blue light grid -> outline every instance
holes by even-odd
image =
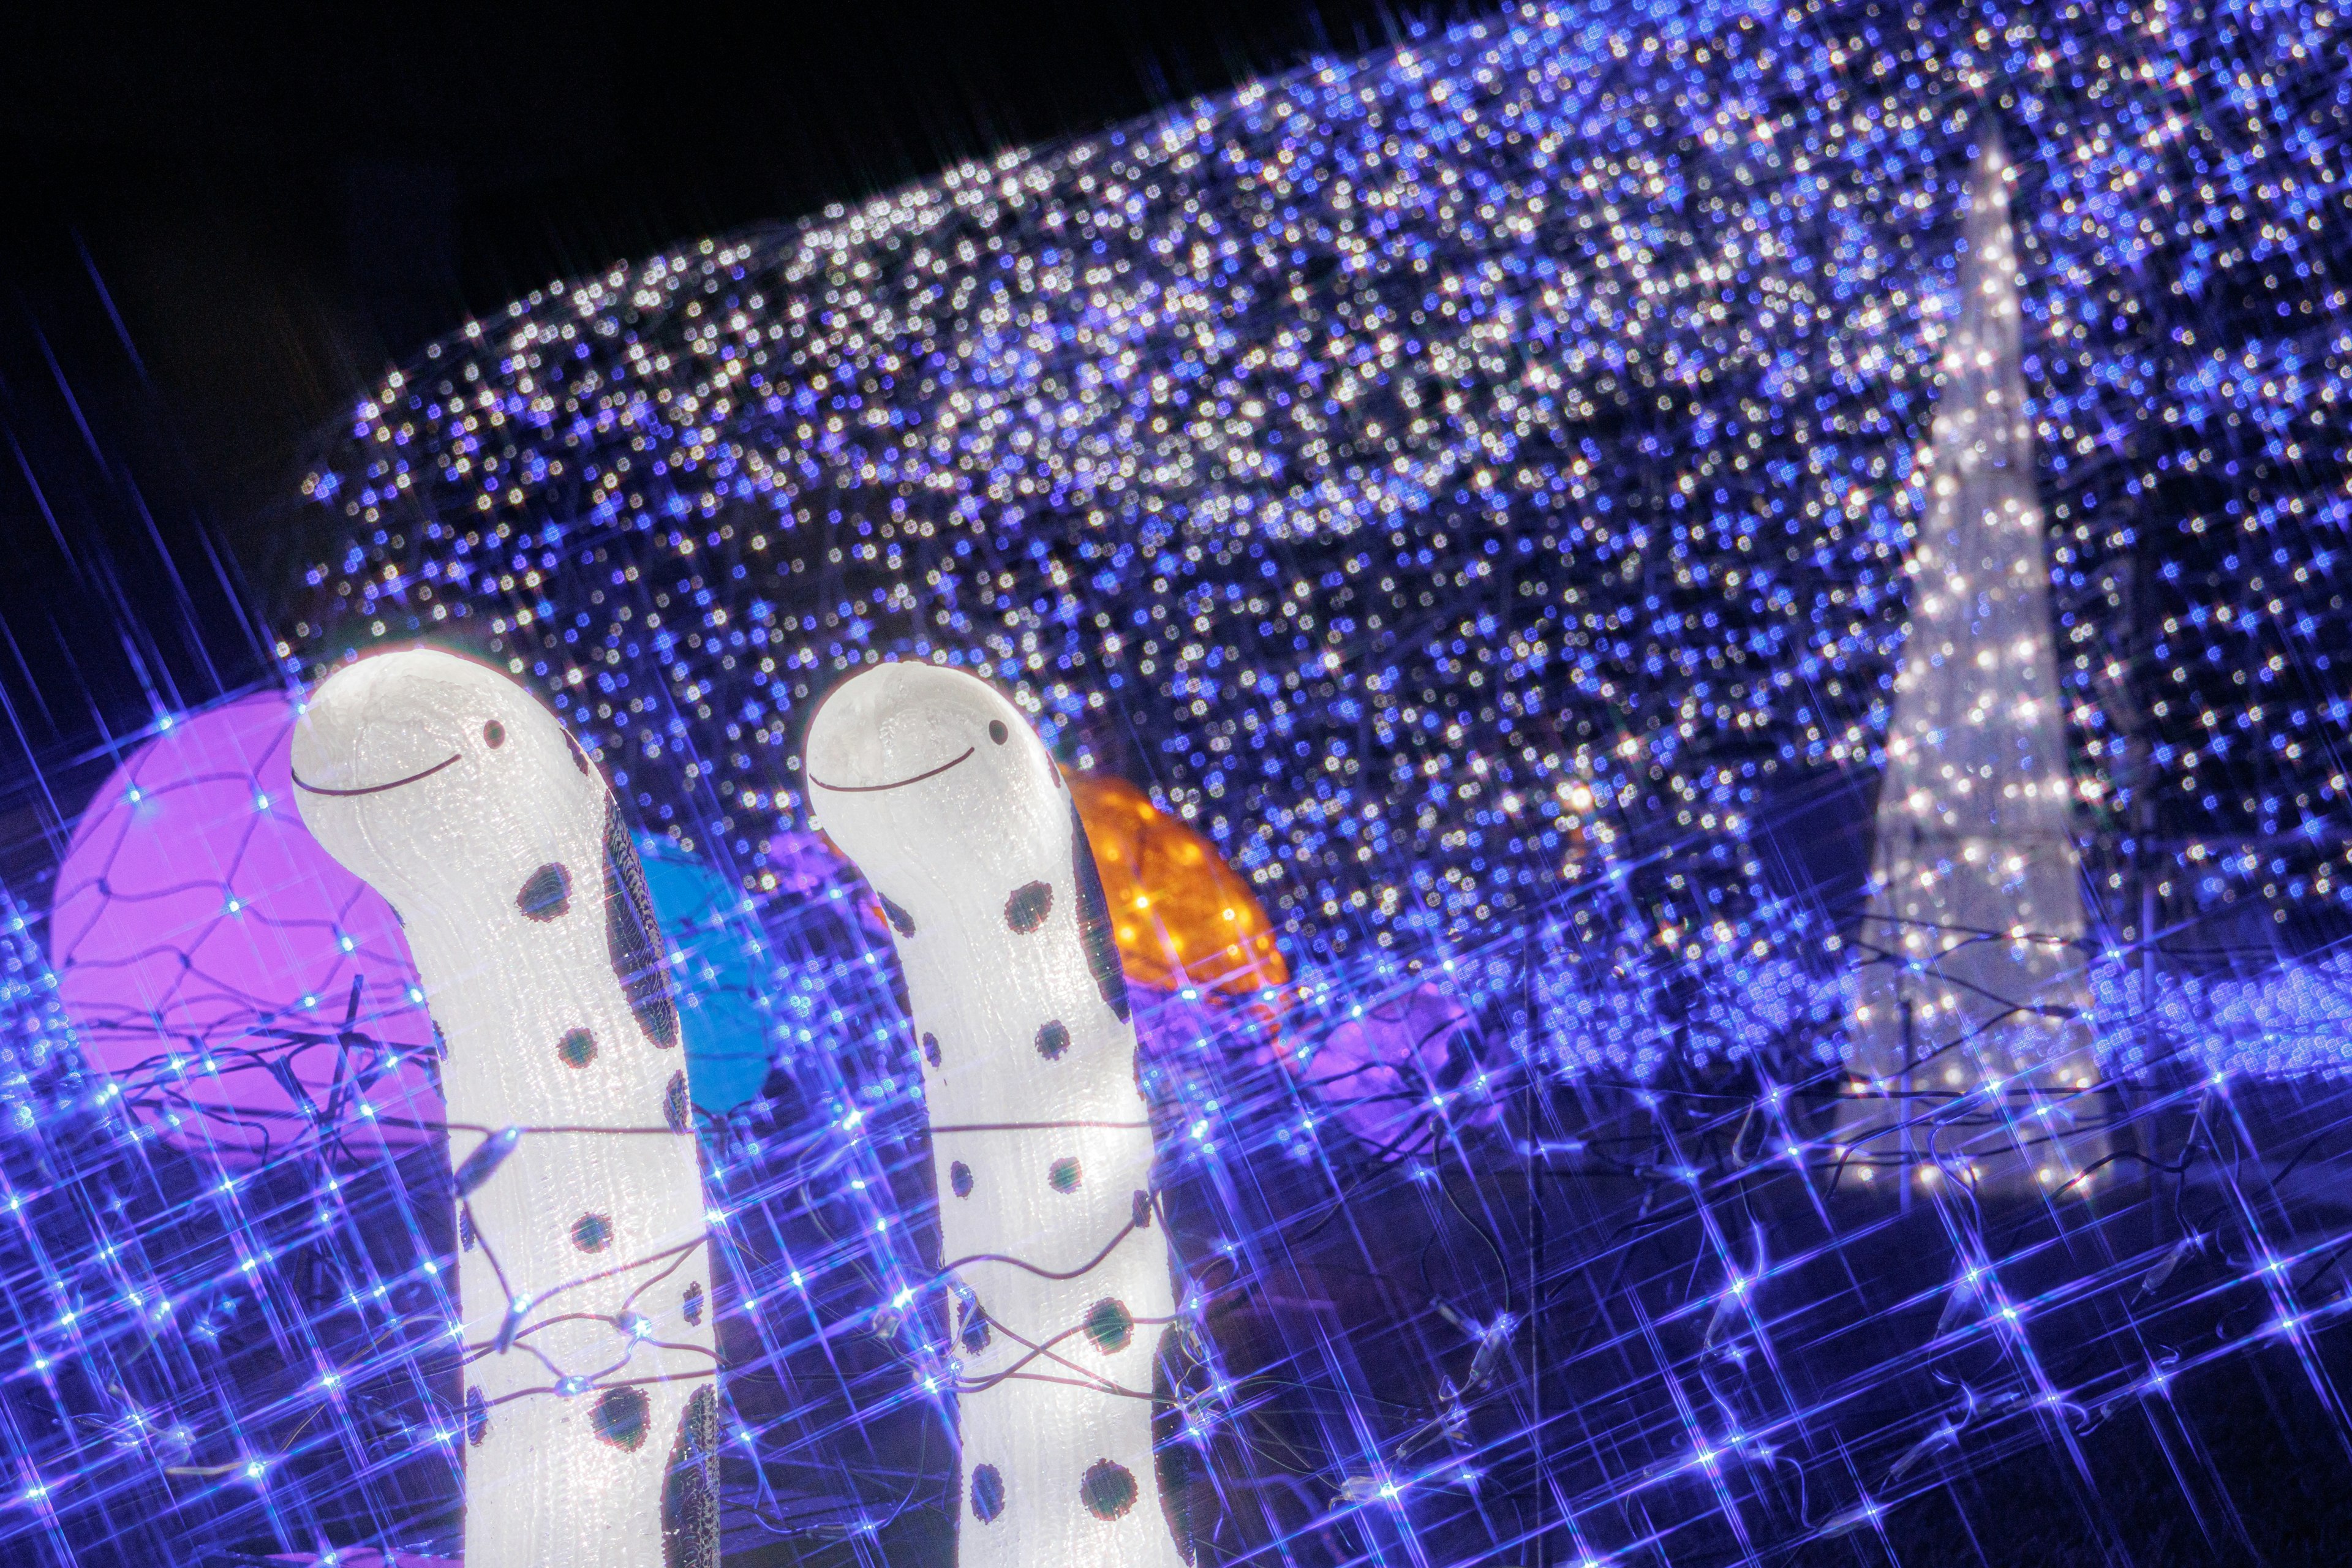
[[[1189,1342],[1162,1392],[1202,1561],[1311,1563],[2168,1561],[2282,1552],[2344,1491],[2345,1086],[2342,527],[2346,521],[2347,23],[2322,8],[1860,4],[1518,12],[1362,62],[1329,62],[1067,147],[962,168],[881,202],[552,286],[455,335],[373,393],[308,464],[275,653],[302,679],[359,647],[431,636],[501,660],[558,706],[641,819],[732,877],[760,931],[781,1055],[771,1094],[706,1133],[719,1271],[724,1520],[740,1562],[947,1562],[958,1504],[949,1343],[919,1089],[890,954],[848,881],[808,875],[793,757],[811,701],[854,662],[946,657],[1013,689],[1069,763],[1125,772],[1215,840],[1275,913],[1297,977],[1278,1029],[1202,998],[1168,1000],[1146,1060]],[[301,1153],[237,1184],[128,1137],[100,1083],[79,1074],[30,941],[15,951],[0,1238],[0,1545],[31,1562],[134,1563],[388,1544],[455,1551],[460,1441],[446,1164],[435,1151],[355,1170]],[[1822,1142],[1840,1093],[1868,821],[1971,125],[1995,113],[2017,161],[2031,392],[2077,774],[2103,801],[2082,818],[2111,1162],[2053,1201],[1979,1202],[1938,1165],[1842,1160]],[[1484,1072],[1427,1106],[1442,1135],[1411,1159],[1357,1145],[1291,1066],[1357,1010],[1426,981],[1473,1015]],[[1976,1091],[1916,1100],[1916,1142],[2009,1110]]]

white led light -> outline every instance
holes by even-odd
[[[851,678],[826,697],[809,731],[805,764],[816,816],[879,894],[905,972],[929,1117],[946,1260],[952,1272],[962,1464],[958,1559],[964,1568],[1177,1568],[1189,1557],[1154,1464],[1154,1363],[1174,1319],[1168,1250],[1152,1207],[1153,1137],[1138,1075],[1126,991],[1092,855],[1056,765],[1014,705],[978,679],[929,665],[888,662]]]
[[[318,688],[292,742],[301,816],[326,848],[395,905],[448,1055],[441,1068],[460,1206],[467,1495],[465,1560],[478,1568],[660,1568],[716,1563],[717,1501],[709,1464],[718,1413],[704,1205],[676,1013],[658,959],[662,948],[629,838],[605,784],[554,718],[513,681],[483,666],[440,652],[409,651],[362,659]],[[650,1325],[618,1337],[615,1323]]]
[[[1851,1016],[1855,1070],[1904,1094],[1959,1080],[1958,1061],[2011,1063],[2021,1087],[2061,1097],[2097,1079],[2085,1022],[2092,1000],[2078,944],[2086,926],[2069,802],[2066,741],[2045,584],[2048,578],[2030,435],[1999,411],[2023,405],[2016,261],[1999,140],[1988,125],[1969,192],[1952,355],[1934,420],[1933,467],[1944,474],[1920,531],[1919,553],[1976,565],[1982,585],[1916,606],[1891,721],[1873,867],[1874,893],[1860,930],[1865,954]],[[1839,1141],[1874,1155],[1924,1151],[1936,1101],[1870,1097],[1842,1101]],[[2030,1105],[1998,1103],[1994,1129],[1969,1139],[1936,1135],[1947,1155],[1966,1143],[1991,1185],[2032,1187],[2038,1150],[2021,1154],[2003,1121],[2049,1128]],[[2093,1131],[2066,1134],[2067,1164],[2088,1163],[2105,1151]],[[1905,953],[1907,962],[1869,961],[1872,951]],[[1945,658],[1953,647],[1976,648],[1972,660]],[[2001,781],[1999,791],[1971,790],[1970,780]]]

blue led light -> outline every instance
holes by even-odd
[[[499,659],[562,713],[637,819],[742,889],[785,1087],[703,1127],[729,1363],[729,1529],[817,1547],[871,1534],[915,1562],[961,1506],[939,1424],[955,1379],[913,1050],[865,889],[809,853],[795,757],[809,708],[843,669],[879,657],[944,658],[1007,688],[1067,763],[1123,773],[1213,839],[1276,918],[1297,982],[1257,1019],[1203,996],[1138,1062],[1161,1131],[1158,1215],[1186,1263],[1164,1392],[1193,1436],[1192,1515],[1224,1561],[1759,1561],[1916,1523],[1974,1471],[2034,1451],[2060,1476],[2151,1395],[2177,1410],[2335,1331],[2342,1237],[2295,1195],[2343,1179],[2324,1084],[2347,1060],[2352,960],[2330,951],[2352,893],[2343,677],[2352,319],[2345,296],[2345,23],[2315,9],[1847,4],[1522,11],[1363,62],[1322,64],[1045,154],[1007,153],[870,205],[549,287],[455,335],[371,392],[310,461],[275,653],[307,679],[354,649],[434,637]],[[0,1554],[102,1538],[128,1560],[382,1543],[452,1551],[467,1411],[449,1270],[485,1266],[458,1233],[436,1149],[335,1175],[310,1152],[231,1182],[142,1132],[79,1066],[34,940],[11,909],[0,1038],[0,1447],[15,1458]],[[1971,125],[1994,112],[2017,161],[2026,378],[2095,943],[2087,1028],[2144,1139],[2087,1206],[1979,1210],[1960,1173],[1843,1169],[1822,1136],[1847,1050],[1863,847],[1904,629]],[[1326,1035],[1422,983],[1442,985],[1486,1044],[1475,1075],[1396,1091],[1435,1126],[1427,1146],[1384,1163],[1309,1084]],[[1995,1080],[1954,1112],[2052,1123]],[[237,1041],[169,1040],[158,1052],[212,1071]]]

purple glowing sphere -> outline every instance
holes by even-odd
[[[115,1080],[131,1112],[156,1137],[226,1164],[247,1165],[299,1145],[361,1159],[427,1142],[445,1115],[435,1080],[437,1043],[397,919],[388,903],[329,857],[303,826],[292,792],[289,747],[298,709],[288,695],[264,692],[179,721],[144,744],[108,780],[80,820],[58,878],[50,923],[50,960],[86,1059]]]
[[[1307,1081],[1326,1108],[1355,1138],[1385,1161],[1427,1150],[1445,1129],[1493,1121],[1501,1109],[1481,1058],[1481,1037],[1472,1017],[1441,990],[1426,983],[1403,994],[1385,999],[1330,1030],[1305,1065]]]

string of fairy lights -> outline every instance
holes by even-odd
[[[2345,1310],[2342,1215],[2311,1194],[2339,1177],[2345,959],[2329,952],[2348,893],[2339,531],[2352,514],[2352,325],[2331,237],[2347,222],[2352,29],[2328,6],[1841,4],[1518,11],[1362,61],[1321,64],[1053,151],[1008,153],[870,204],[549,286],[389,374],[311,454],[284,523],[295,563],[268,613],[286,677],[311,682],[350,652],[429,637],[500,659],[553,704],[640,819],[743,889],[781,1070],[745,1109],[703,1121],[723,1399],[719,1470],[727,1546],[942,1561],[957,1510],[955,1280],[941,1279],[919,1082],[885,941],[853,879],[812,848],[794,760],[813,702],[854,663],[941,658],[1012,691],[1070,765],[1128,777],[1212,840],[1274,916],[1296,983],[1255,1010],[1191,994],[1139,999],[1184,1369],[1160,1394],[1204,1561],[1743,1562],[1925,1529],[1932,1493],[1990,1532],[2042,1510],[2078,1542],[2124,1528],[2064,1489],[2090,1447],[2145,1422],[2188,1493],[2216,1479],[2227,1439],[2174,1438],[2186,1391],[2236,1380],[2335,1432],[2320,1337]],[[140,1134],[120,1089],[75,1065],[35,915],[1,921],[0,1544],[49,1553],[452,1552],[465,1436],[448,1272],[460,1249],[438,1150],[338,1155],[323,1140],[226,1174]],[[2023,362],[2086,912],[2087,1047],[2126,1095],[2086,1202],[2008,1210],[1968,1194],[1839,1210],[1874,1161],[1835,1158],[1822,1136],[1850,1047],[1862,895],[1795,861],[1825,812],[1866,821],[1903,656],[1976,128],[1991,122],[2011,155]],[[1370,1118],[1311,1090],[1299,1062],[1425,982],[1460,1048],[1442,1084],[1407,1076]]]
[[[520,661],[631,772],[642,805],[700,799],[747,876],[765,834],[801,812],[789,742],[824,670],[844,658],[940,652],[1016,686],[1085,763],[1103,729],[1255,879],[1300,949],[1330,954],[1475,930],[1599,862],[1632,868],[1644,921],[1669,949],[1769,946],[1786,921],[1759,918],[1756,821],[1777,781],[1873,757],[1902,623],[1900,563],[1915,523],[1968,124],[1994,107],[2016,139],[2034,436],[2047,460],[2063,662],[2078,768],[2119,824],[2148,795],[2155,839],[2185,858],[2164,894],[2181,914],[2253,894],[2286,911],[2346,898],[2331,815],[2345,709],[2326,689],[2347,461],[2326,422],[2346,387],[2345,299],[2319,238],[2344,205],[2332,23],[2242,25],[2231,10],[1956,14],[1864,5],[1635,26],[1529,13],[1424,54],[1317,70],[1040,159],[1014,153],[868,206],[546,289],[457,336],[373,395],[310,475],[300,526],[317,542],[280,652],[306,675],[344,647],[453,629]]]

